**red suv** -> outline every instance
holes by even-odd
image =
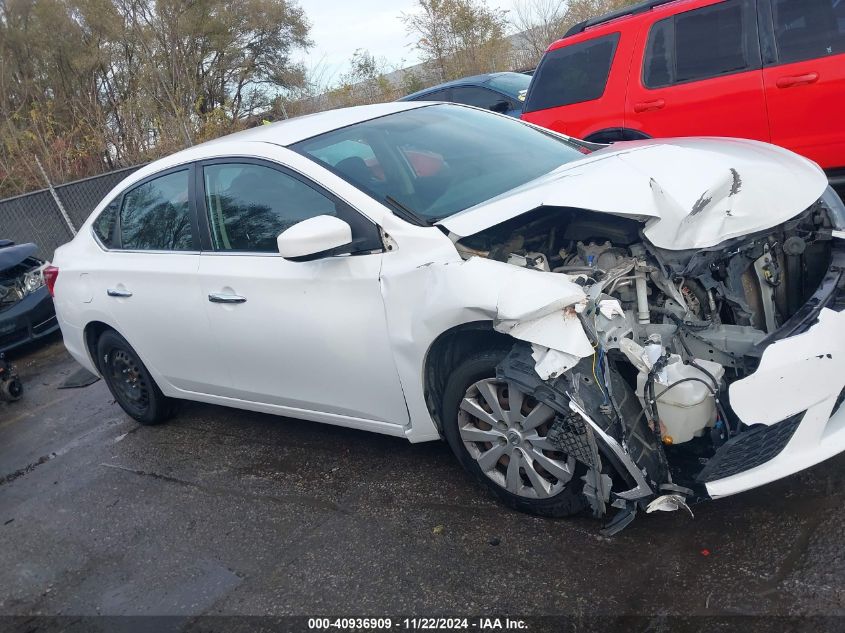
[[[574,26],[563,38],[550,46],[534,74],[521,118],[575,137],[602,143],[656,137],[707,135],[750,138],[775,143],[807,156],[825,168],[833,184],[845,184],[845,0],[650,0]]]

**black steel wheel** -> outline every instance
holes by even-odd
[[[163,395],[138,355],[125,339],[114,331],[110,330],[103,333],[98,342],[98,359],[102,376],[116,401],[127,414],[142,424],[153,425],[164,421],[174,413],[174,402]]]

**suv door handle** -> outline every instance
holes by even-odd
[[[247,299],[242,296],[231,294],[218,294],[214,293],[208,295],[208,300],[213,303],[236,304],[245,303]]]
[[[659,110],[665,107],[665,100],[661,99],[651,101],[636,103],[634,106],[634,112],[639,113],[650,111]]]
[[[107,295],[111,297],[124,298],[132,297],[132,293],[130,291],[111,288],[107,289]]]
[[[812,84],[818,82],[820,75],[816,72],[812,72],[806,74],[794,76],[786,76],[777,79],[776,84],[778,88],[784,89],[796,86]]]

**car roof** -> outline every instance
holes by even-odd
[[[452,87],[468,85],[485,85],[489,83],[491,79],[500,76],[520,73],[506,72],[498,72],[496,73],[488,73],[469,76],[450,81],[423,89],[405,96],[399,99],[400,102],[414,99],[432,92],[441,90]]]
[[[547,52],[572,44],[600,36],[617,29],[620,25],[637,22],[647,14],[653,12],[663,15],[674,15],[682,10],[676,7],[684,7],[690,4],[707,4],[709,0],[645,0],[573,25],[562,37],[551,44]]]
[[[215,148],[222,145],[227,151],[241,143],[271,144],[285,147],[321,134],[352,125],[396,113],[431,106],[429,102],[411,102],[405,103],[391,102],[387,103],[342,108],[306,115],[258,126],[253,128],[223,136],[198,144],[150,162],[128,176],[115,187],[105,199],[110,199],[116,190],[123,189],[159,172],[185,163],[201,160],[214,153]]]
[[[340,108],[297,117],[263,125],[217,138],[194,147],[205,147],[224,142],[263,142],[283,146],[288,146],[330,131],[391,114],[424,106],[426,104],[390,102],[386,103]]]

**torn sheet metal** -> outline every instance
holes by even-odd
[[[564,308],[578,304],[586,306],[586,296],[582,287],[570,281],[568,275],[545,273],[514,267],[519,273],[511,276],[508,284],[500,289],[497,310],[498,319],[502,321],[528,321],[535,320],[556,312],[561,312]]]
[[[824,308],[820,313],[818,323],[806,332],[774,343],[765,350],[756,373],[730,385],[730,402],[734,411],[745,424],[774,424],[804,411],[821,402],[838,396],[845,387],[845,312],[837,312]]]
[[[652,513],[656,511],[671,512],[683,509],[687,511],[693,519],[694,515],[683,496],[679,494],[667,494],[659,497],[650,502],[646,508],[646,513]]]
[[[625,317],[626,316],[619,300],[615,299],[603,299],[598,302],[598,308],[601,314],[606,318],[610,320],[617,316]]]
[[[513,282],[501,289],[497,306],[497,317],[493,327],[498,331],[534,345],[534,359],[538,364],[537,373],[546,380],[551,376],[556,376],[578,363],[578,359],[593,355],[594,350],[577,315],[586,308],[587,298],[582,287],[574,283],[566,275],[545,273],[517,268],[522,274],[514,277]]]
[[[532,358],[536,361],[535,369],[539,377],[544,381],[556,378],[579,363],[580,357],[575,355],[545,347],[540,345],[532,344]]]
[[[582,358],[593,355],[594,350],[574,310],[562,310],[536,319],[521,321],[497,321],[494,326],[497,331],[508,334],[514,338],[573,355]]]

